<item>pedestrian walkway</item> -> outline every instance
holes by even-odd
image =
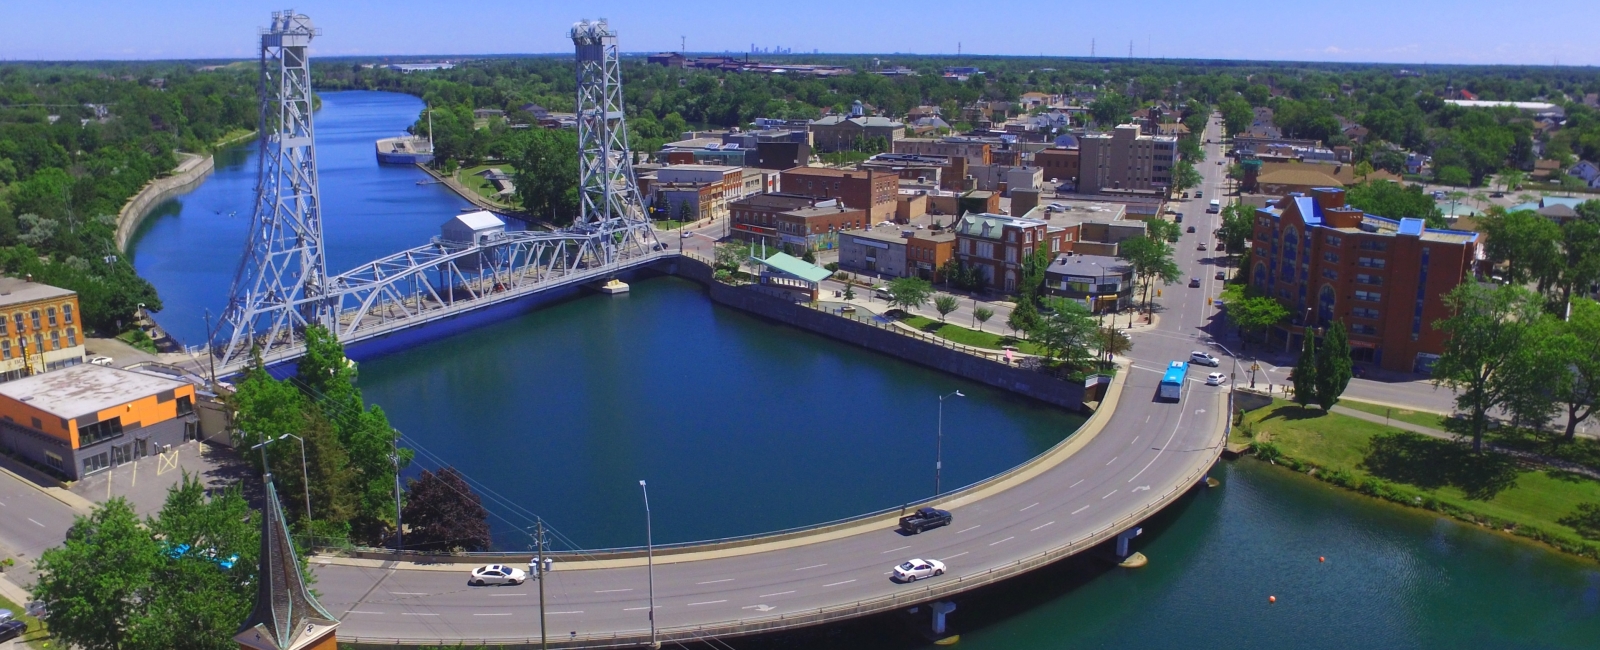
[[[1461,437],[1456,434],[1438,429],[1401,421],[1389,419],[1378,415],[1342,406],[1334,405],[1330,412],[1344,415],[1437,439],[1455,441]],[[1528,462],[1538,464],[1600,480],[1600,471],[1578,464],[1534,453],[1497,446],[1486,442],[1484,445],[1487,449]]]

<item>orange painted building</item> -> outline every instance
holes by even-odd
[[[0,447],[33,460],[73,480],[199,437],[193,384],[155,375],[88,364],[84,364],[0,384]]]

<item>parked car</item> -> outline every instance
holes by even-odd
[[[1183,213],[1175,213],[1174,219],[1174,223],[1183,223],[1184,217]]]
[[[477,586],[483,586],[489,584],[506,584],[519,585],[526,581],[527,573],[521,569],[503,565],[487,565],[474,569],[471,573],[469,584]]]
[[[937,560],[912,559],[899,565],[894,568],[892,577],[895,581],[909,583],[918,579],[942,575],[945,571],[945,565]]]
[[[1358,365],[1354,365],[1352,368],[1352,376],[1355,377],[1360,378],[1365,376],[1366,372],[1365,366]]]
[[[1193,351],[1191,354],[1191,363],[1198,365],[1213,367],[1220,367],[1220,360],[1214,356],[1202,351]]]
[[[1197,277],[1191,277],[1188,287],[1193,288],[1197,288],[1201,286],[1200,281]]]
[[[1195,198],[1198,199],[1203,198],[1203,192],[1199,190],[1196,190],[1194,194]]]
[[[17,638],[26,632],[27,626],[23,621],[17,620],[7,620],[0,623],[0,644]]]
[[[112,365],[113,359],[107,356],[93,356],[86,361],[91,364],[108,367]]]
[[[952,522],[953,518],[949,511],[929,507],[919,508],[915,513],[899,518],[899,529],[908,534],[917,534],[933,528],[948,525]]]
[[[1219,372],[1212,372],[1207,375],[1206,381],[1206,385],[1211,386],[1220,386],[1226,378],[1224,374]]]
[[[1190,233],[1195,233],[1196,231],[1196,227],[1192,225],[1187,228],[1187,232]]]
[[[1226,280],[1226,272],[1222,270],[1216,271],[1215,278],[1217,280]]]

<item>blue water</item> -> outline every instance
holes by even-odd
[[[374,140],[402,134],[424,107],[421,99],[397,93],[351,91],[320,94],[323,104],[314,117],[324,223],[325,254],[330,273],[336,273],[395,252],[426,243],[441,225],[470,204],[439,184],[416,185],[428,175],[411,166],[381,166],[375,163]],[[257,141],[218,152],[214,173],[196,189],[158,205],[133,236],[128,250],[137,272],[155,285],[165,308],[154,315],[155,321],[184,344],[194,345],[206,340],[205,309],[216,319],[224,307],[245,244],[259,170]]]

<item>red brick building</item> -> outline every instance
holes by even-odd
[[[985,213],[969,213],[956,222],[954,229],[956,237],[955,257],[963,264],[975,269],[984,280],[985,286],[991,290],[1009,293],[1017,291],[1022,275],[1022,262],[1040,246],[1048,246],[1051,253],[1062,252],[1066,233],[1063,229],[1052,229],[1045,221]]]
[[[839,231],[860,229],[868,226],[866,210],[839,205],[837,201],[823,201],[812,207],[804,207],[781,212],[776,215],[778,237],[784,251],[798,256],[809,250],[832,250],[839,246]]]
[[[1307,195],[1291,194],[1256,212],[1248,283],[1276,299],[1292,313],[1290,321],[1274,330],[1273,336],[1289,350],[1298,349],[1307,326],[1318,332],[1337,319],[1346,325],[1354,357],[1391,370],[1428,372],[1442,350],[1446,337],[1432,325],[1449,314],[1442,297],[1463,282],[1474,278],[1481,244],[1478,233],[1424,228],[1423,219],[1390,219],[1367,214],[1346,204],[1343,189],[1317,188]]]
[[[1042,169],[1044,178],[1047,183],[1054,181],[1051,185],[1058,185],[1064,183],[1071,183],[1076,184],[1079,176],[1080,154],[1079,149],[1057,148],[1040,150],[1034,154],[1034,165]]]
[[[893,219],[895,212],[900,180],[896,174],[869,170],[855,171],[816,167],[797,167],[781,172],[779,188],[783,193],[805,195],[820,199],[840,199],[846,207],[866,210],[870,217],[868,226]]]
[[[907,274],[934,282],[944,282],[941,269],[954,255],[956,247],[956,236],[949,232],[940,232],[936,233],[918,229],[906,242]]]
[[[749,196],[729,205],[732,234],[734,238],[756,245],[763,244],[776,248],[781,247],[778,214],[792,210],[813,207],[819,200],[808,196],[785,193],[767,193]]]

